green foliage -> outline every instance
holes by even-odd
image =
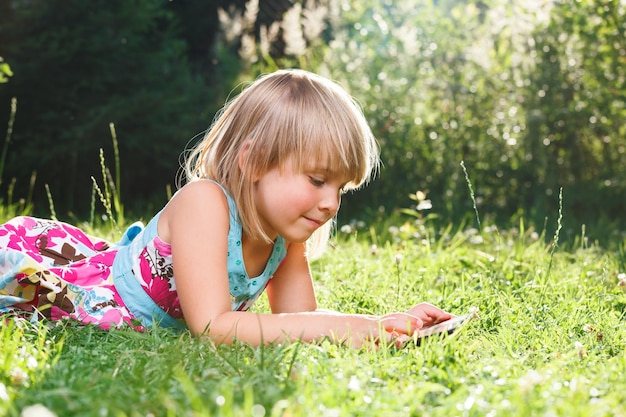
[[[205,128],[234,86],[276,68],[299,67],[321,73],[342,83],[363,105],[368,120],[380,141],[384,166],[379,179],[364,191],[346,197],[342,218],[375,216],[404,206],[408,192],[425,191],[439,215],[457,220],[470,216],[474,203],[485,217],[504,222],[522,216],[537,224],[556,215],[559,189],[563,188],[563,210],[570,229],[582,223],[623,222],[626,164],[625,7],[622,0],[561,0],[556,2],[488,0],[402,1],[356,1],[322,0],[299,2],[217,1],[213,2],[123,1],[38,1],[0,4],[0,42],[15,74],[0,90],[0,106],[8,105],[17,96],[21,104],[5,172],[22,190],[36,168],[42,188],[47,183],[61,212],[86,212],[85,199],[73,199],[91,191],[90,176],[98,176],[98,149],[110,153],[108,123],[117,127],[122,168],[123,195],[129,210],[153,211],[164,203],[163,188],[173,182],[180,153],[191,138]],[[474,186],[475,201],[469,200],[462,160]],[[0,118],[11,113],[0,108]],[[36,200],[45,193],[37,188]]]
[[[44,380],[48,369],[56,364],[59,355],[63,348],[63,341],[62,336],[50,334],[45,327],[35,328],[29,323],[23,320],[4,319],[0,323],[0,340],[2,348],[0,352],[0,415],[7,415],[17,412],[12,400],[17,396],[22,389],[37,385]]]
[[[429,195],[438,213],[449,218],[464,218],[475,203],[486,216],[504,221],[519,213],[537,223],[556,213],[558,189],[564,188],[564,211],[572,222],[596,222],[600,211],[606,219],[619,220],[624,209],[625,170],[617,168],[626,164],[626,116],[624,5],[619,0],[542,2],[534,1],[376,1],[344,2],[322,0],[295,6],[283,19],[273,38],[259,36],[255,45],[252,33],[244,31],[234,34],[241,38],[239,53],[251,77],[276,67],[297,66],[319,72],[340,82],[362,103],[370,123],[380,141],[384,166],[380,178],[363,192],[347,197],[347,210],[375,213],[379,208],[389,210],[404,206],[409,191],[422,190]],[[463,160],[475,184],[475,201],[470,201],[460,164]],[[267,44],[271,41],[284,48],[272,49]],[[239,21],[244,23],[251,13],[243,13]],[[312,38],[305,35],[312,32],[319,34]]]
[[[8,77],[12,76],[13,74],[10,67],[8,63],[4,62],[3,58],[0,55],[0,83],[4,83],[8,81]]]
[[[528,163],[525,170],[535,172],[536,181],[547,189],[556,191],[559,186],[564,186],[570,212],[575,216],[590,218],[600,212],[609,217],[619,217],[625,208],[623,196],[626,191],[626,175],[622,168],[626,162],[626,66],[626,28],[623,23],[626,12],[623,2],[606,0],[602,1],[564,1],[556,3],[551,15],[550,25],[544,30],[535,32],[533,36],[536,63],[534,71],[529,75],[530,84],[526,94],[529,134],[523,144]]]
[[[18,215],[25,215],[30,213],[32,209],[32,192],[35,184],[36,174],[32,173],[30,180],[27,197],[19,199],[16,203],[13,199],[15,187],[15,178],[9,183],[6,192],[6,200],[0,197],[0,220],[3,221]],[[16,113],[17,102],[14,97],[11,101],[11,106],[10,117],[8,122],[7,131],[0,155],[0,185],[3,185],[3,175],[5,162],[10,142]]]
[[[0,414],[12,417],[37,403],[60,416],[166,416],[177,415],[220,416],[274,416],[489,415],[626,416],[625,354],[626,286],[623,255],[596,247],[581,236],[577,244],[553,246],[543,243],[544,233],[523,225],[503,231],[487,224],[482,233],[472,228],[433,228],[424,216],[384,232],[378,224],[375,245],[352,228],[340,233],[331,250],[312,266],[320,307],[348,312],[379,314],[408,308],[421,300],[437,304],[458,315],[475,306],[481,316],[452,337],[427,339],[421,347],[366,349],[359,351],[323,341],[312,345],[297,344],[254,348],[241,344],[217,347],[208,341],[154,327],[143,334],[126,329],[106,331],[64,323],[51,329],[30,327],[27,322],[0,321],[1,358],[0,363]],[[267,299],[263,296],[255,311],[268,312]]]
[[[203,78],[194,74],[186,58],[186,45],[179,35],[181,23],[167,7],[167,0],[109,1],[47,1],[13,2],[0,16],[0,40],[15,72],[11,82],[0,90],[0,104],[15,96],[21,103],[5,168],[7,176],[17,178],[19,186],[23,187],[32,170],[40,171],[41,187],[48,184],[58,207],[63,214],[70,210],[86,213],[85,199],[76,197],[88,195],[91,189],[90,177],[99,175],[98,150],[103,147],[109,153],[110,134],[108,125],[114,122],[118,130],[121,165],[132,168],[125,171],[123,182],[127,187],[122,191],[134,205],[145,205],[135,199],[148,199],[157,187],[162,190],[165,184],[173,182],[178,168],[178,156],[191,138],[208,125],[212,116],[210,98],[213,93]],[[44,212],[46,205],[42,204],[37,210]],[[44,195],[39,188],[36,195]],[[153,189],[145,184],[155,184]]]

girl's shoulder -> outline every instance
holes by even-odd
[[[179,222],[183,219],[200,223],[205,223],[206,220],[229,222],[229,203],[224,189],[218,184],[212,181],[206,180],[197,180],[184,185],[181,189],[177,191],[161,212],[159,220],[158,233],[162,240],[169,241],[170,233],[170,227],[175,220]]]
[[[177,196],[182,195],[188,195],[200,197],[206,196],[207,193],[212,194],[212,197],[216,197],[218,195],[224,198],[226,197],[226,192],[224,188],[218,183],[212,180],[206,179],[199,179],[190,182],[186,184],[177,191],[172,198],[173,201]]]

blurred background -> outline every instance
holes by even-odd
[[[100,148],[108,167],[115,166],[114,129],[119,151],[119,191],[128,216],[149,217],[160,208],[174,189],[181,154],[208,128],[217,110],[248,81],[279,68],[299,67],[332,78],[346,88],[361,104],[381,147],[383,167],[377,179],[363,190],[345,197],[339,223],[361,218],[368,223],[407,207],[424,215],[435,213],[444,223],[468,221],[475,217],[474,202],[481,218],[496,224],[514,224],[522,219],[535,224],[555,223],[561,207],[564,223],[579,230],[581,224],[600,225],[615,232],[624,229],[626,204],[626,5],[625,0],[431,0],[211,0],[0,0],[0,131],[7,131],[0,161],[0,199],[4,204],[24,198],[33,214],[48,217],[51,198],[59,218],[85,215],[90,209],[94,187],[92,177],[101,178]]]

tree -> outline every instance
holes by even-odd
[[[20,102],[5,173],[17,178],[17,186],[25,187],[33,169],[38,172],[39,196],[46,196],[40,188],[49,183],[59,213],[65,210],[84,211],[89,205],[92,186],[91,176],[100,178],[99,148],[105,148],[108,162],[112,164],[110,123],[114,123],[118,134],[123,176],[123,195],[128,204],[150,197],[158,186],[165,200],[165,185],[173,183],[178,166],[178,156],[191,138],[207,127],[212,116],[211,90],[204,79],[193,74],[186,56],[187,44],[179,37],[180,23],[164,0],[35,0],[5,4],[0,21],[0,43],[16,74],[0,93],[0,105],[5,106],[14,95]],[[1,107],[0,116],[8,115],[8,108]],[[39,211],[47,213],[45,204],[39,204]]]

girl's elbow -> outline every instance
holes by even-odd
[[[187,325],[188,329],[193,336],[198,337],[205,337],[209,336],[210,332],[210,328],[209,324],[200,325],[196,324],[187,323]]]
[[[217,317],[208,322],[204,321],[201,321],[197,323],[187,323],[190,333],[194,336],[204,340],[210,340],[216,344],[225,344],[229,345],[232,344],[236,334],[233,329]]]

